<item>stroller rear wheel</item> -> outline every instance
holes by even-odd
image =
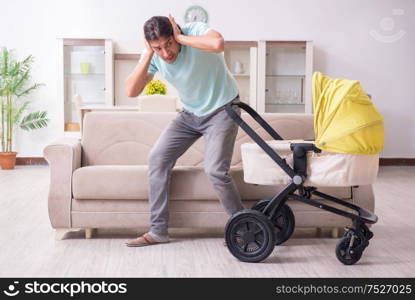
[[[245,262],[259,262],[267,258],[273,251],[275,243],[275,237],[274,226],[270,220],[265,215],[258,211],[247,209],[234,214],[228,222],[225,229],[225,236],[226,244],[230,252],[238,259]]]
[[[290,238],[294,230],[295,226],[295,218],[293,213],[291,209],[288,205],[284,204],[280,211],[274,216],[271,220],[274,225],[276,233],[276,240],[275,245],[281,245]],[[255,210],[262,211],[267,206],[270,200],[268,199],[264,199],[257,202],[257,203],[251,208]]]

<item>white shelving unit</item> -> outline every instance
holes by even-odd
[[[312,41],[258,41],[258,82],[257,111],[261,113],[312,113],[311,79],[312,75]]]
[[[313,50],[311,41],[262,41],[225,41],[225,60],[229,69],[238,83],[241,100],[247,103],[260,113],[312,113],[311,83],[312,71],[312,62]]]
[[[239,94],[241,101],[245,102],[255,109],[256,109],[257,97],[257,50],[258,52],[257,42],[251,41],[226,41],[225,44],[224,58],[229,70],[232,74],[237,82],[239,90]]]
[[[311,80],[313,68],[313,47],[311,41],[225,41],[224,58],[229,70],[237,81],[241,100],[248,104],[260,113],[312,113]],[[62,104],[62,131],[68,133],[79,130],[79,112],[72,101],[75,93],[81,95],[83,105],[104,106],[131,106],[136,104],[136,99],[126,99],[123,83],[125,78],[138,62],[139,54],[114,54],[111,39],[68,39],[60,38],[58,42],[58,86],[59,100]],[[169,86],[169,94],[174,94],[175,89]]]
[[[63,123],[62,130],[67,135],[71,135],[75,131],[79,131],[79,111],[73,101],[74,95],[77,94],[81,96],[83,105],[101,105],[106,106],[114,104],[113,49],[112,41],[108,39],[72,39],[60,38],[58,41],[58,98],[63,107],[62,116]]]

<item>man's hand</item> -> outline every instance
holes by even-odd
[[[144,43],[148,54],[153,54],[154,52],[154,51],[147,40],[146,39],[144,34],[143,39],[144,37]]]
[[[150,80],[153,79],[154,74],[149,74],[148,70],[151,63],[151,60],[154,54],[154,51],[146,39],[144,33],[143,36],[144,42],[146,49],[139,61],[133,72],[128,76],[125,82],[125,89],[127,97],[137,97],[141,92]]]
[[[224,39],[220,33],[211,29],[205,35],[197,36],[184,35],[179,28],[175,21],[173,17],[169,14],[169,19],[173,28],[173,34],[175,39],[178,43],[183,45],[192,47],[207,52],[213,52],[218,53],[224,51]]]
[[[173,17],[169,14],[168,18],[170,21],[173,29],[173,33],[175,40],[179,43],[181,43],[180,39],[182,35],[181,31],[180,30]]]

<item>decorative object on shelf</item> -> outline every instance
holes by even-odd
[[[185,13],[184,19],[185,23],[194,22],[202,22],[207,23],[208,21],[208,14],[206,10],[200,6],[196,5],[188,8]]]
[[[167,94],[167,89],[166,84],[165,84],[161,81],[162,80],[154,79],[150,81],[145,88],[145,95],[152,95],[156,94],[165,95]]]
[[[81,62],[80,65],[81,74],[89,74],[90,72],[90,63],[85,62]]]
[[[15,59],[14,51],[3,47],[0,52],[0,136],[1,142],[0,163],[1,169],[14,169],[15,165],[17,152],[12,150],[14,129],[18,126],[22,129],[28,131],[43,128],[47,126],[49,121],[46,111],[38,111],[30,113],[23,117],[23,113],[27,110],[30,104],[29,100],[23,102],[23,97],[27,95],[44,84],[30,84],[30,79],[31,65],[34,59],[31,55],[21,61]]]
[[[238,60],[236,60],[234,64],[234,70],[233,70],[235,74],[240,74],[244,73],[244,71],[243,64]]]
[[[299,104],[300,102],[299,92],[295,90],[293,93],[293,95],[294,103]]]

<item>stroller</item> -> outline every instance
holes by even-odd
[[[383,147],[383,119],[358,81],[343,79],[332,79],[316,71],[312,78],[315,141],[285,140],[254,110],[248,105],[242,102],[226,105],[226,112],[256,143],[241,144],[241,151],[245,182],[266,185],[284,184],[284,188],[272,198],[260,200],[250,209],[246,209],[234,214],[228,221],[225,228],[226,245],[233,256],[244,262],[259,262],[267,258],[272,252],[275,246],[283,243],[288,240],[294,231],[295,223],[294,215],[287,203],[287,199],[293,199],[350,219],[352,225],[346,228],[344,236],[337,243],[335,253],[338,260],[347,266],[358,262],[373,235],[366,224],[375,224],[378,218],[375,214],[363,208],[319,191],[317,186],[355,186],[373,183],[377,175],[379,160],[379,153]],[[232,109],[231,105],[237,105],[248,113],[274,139],[266,142]],[[336,204],[337,207],[321,203],[320,198]]]

